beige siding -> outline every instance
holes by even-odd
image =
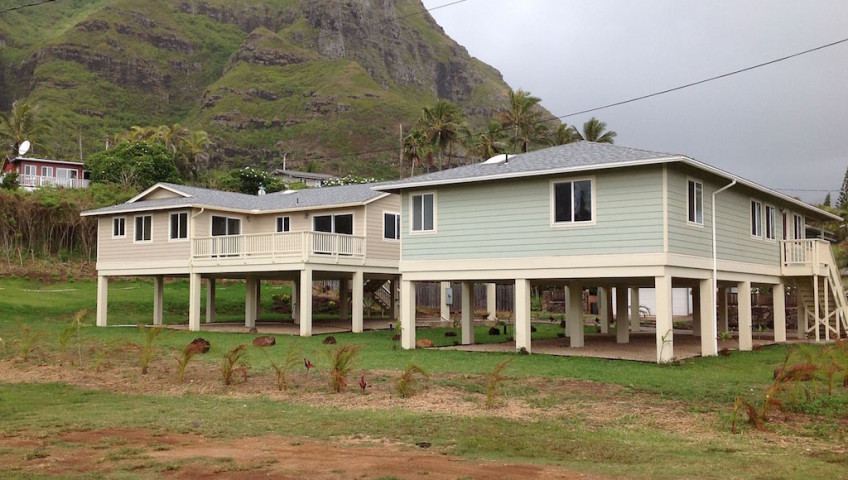
[[[170,191],[163,188],[158,188],[139,200],[152,200],[159,199],[176,198],[182,196]]]
[[[109,268],[127,268],[137,265],[143,265],[147,267],[162,265],[188,264],[191,249],[189,240],[169,240],[169,212],[152,212],[152,233],[150,242],[135,242],[135,217],[145,214],[132,213],[122,216],[126,218],[125,238],[112,238],[113,216],[106,216],[99,218],[98,233],[98,263]],[[189,228],[189,238],[191,238],[191,232]],[[176,211],[188,211],[184,209]]]
[[[400,241],[396,240],[388,240],[384,239],[384,213],[392,213],[401,214],[401,204],[399,195],[390,195],[386,197],[371,203],[366,206],[367,216],[367,254],[369,258],[375,258],[393,260],[399,260],[400,252]]]

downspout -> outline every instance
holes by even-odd
[[[738,182],[734,178],[731,183],[717,190],[712,193],[712,242],[713,272],[712,277],[713,283],[712,296],[713,300],[712,305],[712,330],[715,334],[713,340],[715,342],[714,349],[718,353],[718,347],[717,324],[718,320],[717,305],[717,240],[716,227],[716,195],[732,187]]]

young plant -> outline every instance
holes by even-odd
[[[222,378],[225,385],[232,385],[236,373],[242,373],[244,382],[247,378],[247,367],[242,361],[242,357],[246,352],[246,344],[240,344],[224,354],[221,369]]]
[[[508,377],[501,374],[512,361],[512,359],[505,359],[498,363],[491,372],[487,375],[486,396],[486,409],[490,409],[494,408],[497,399],[499,395],[499,384]]]
[[[20,336],[17,341],[17,344],[21,360],[25,362],[28,361],[30,354],[38,347],[38,343],[44,336],[44,331],[33,331],[29,325],[18,323],[18,325]]]
[[[143,343],[139,344],[140,352],[139,357],[142,374],[147,375],[149,364],[154,357],[158,349],[156,342],[157,337],[164,331],[162,327],[156,327],[148,328],[143,325],[139,325],[139,330],[143,337]]]
[[[358,354],[359,347],[355,345],[349,344],[333,350],[330,353],[330,385],[332,390],[337,393],[347,386],[347,378],[353,369],[353,364]]]
[[[268,357],[271,365],[275,372],[277,387],[280,391],[288,389],[288,374],[297,364],[299,360],[300,352],[293,348],[291,348],[281,362],[278,362],[273,359],[267,350],[263,350]]]
[[[309,360],[305,357],[303,359],[304,366],[306,370],[306,374],[305,374],[308,378],[308,375],[311,369],[315,367],[315,365]]]
[[[67,323],[63,329],[59,334],[58,338],[59,348],[60,361],[64,362],[66,356],[67,350],[68,345],[71,338],[73,337],[77,330],[76,321],[72,320]]]
[[[196,355],[203,352],[202,348],[196,342],[192,342],[188,344],[176,358],[178,365],[178,377],[180,382],[183,381],[186,368],[191,359]]]
[[[408,398],[412,396],[417,392],[417,388],[421,377],[427,378],[429,377],[429,373],[419,366],[410,362],[404,371],[394,384],[397,392],[401,398]]]
[[[747,422],[759,430],[765,430],[763,419],[755,406],[746,400],[738,396],[737,396],[734,403],[733,411],[731,417],[731,430],[733,434],[737,433],[737,419],[740,415],[739,411],[743,411],[747,417]]]

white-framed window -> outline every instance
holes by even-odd
[[[400,240],[400,223],[401,219],[400,214],[392,212],[383,212],[383,222],[384,240]]]
[[[56,177],[59,178],[67,179],[71,178],[71,172],[75,172],[76,171],[68,168],[64,168],[58,167],[56,169]]]
[[[765,214],[764,218],[765,226],[764,234],[766,240],[772,241],[776,240],[776,210],[774,206],[770,205],[765,205]]]
[[[48,177],[53,177],[53,167],[43,166],[41,168],[41,176]]]
[[[276,233],[282,233],[291,231],[291,225],[289,216],[282,216],[280,217],[276,217]]]
[[[37,176],[37,166],[28,164],[23,166],[23,174],[27,176]]]
[[[313,216],[313,231],[317,232],[321,232],[341,234],[353,235],[353,213],[341,213],[337,214],[317,215]]]
[[[211,216],[211,236],[218,236],[239,235],[240,233],[241,219],[237,218],[218,216]]]
[[[703,185],[700,181],[689,179],[687,182],[687,200],[688,222],[699,226],[703,226]]]
[[[436,210],[435,193],[411,194],[410,201],[410,217],[411,219],[410,226],[412,233],[432,233],[436,231]]]
[[[112,238],[124,238],[126,235],[126,217],[114,217],[113,220]]]
[[[762,203],[756,200],[751,200],[751,228],[750,232],[752,237],[762,238],[763,234],[762,210]]]
[[[566,181],[556,181],[551,183],[552,225],[591,224],[595,219],[594,209],[595,210],[593,186],[593,178],[577,179]]]
[[[135,216],[135,242],[148,242],[152,241],[152,216],[150,215]]]
[[[188,238],[188,212],[170,213],[169,240],[182,240]]]
[[[804,239],[806,236],[805,225],[805,221],[803,215],[793,214],[794,234],[794,239]]]

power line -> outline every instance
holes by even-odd
[[[55,2],[57,0],[42,0],[37,2],[21,5],[0,10],[0,14],[25,8],[30,7],[41,5],[47,3]]]

